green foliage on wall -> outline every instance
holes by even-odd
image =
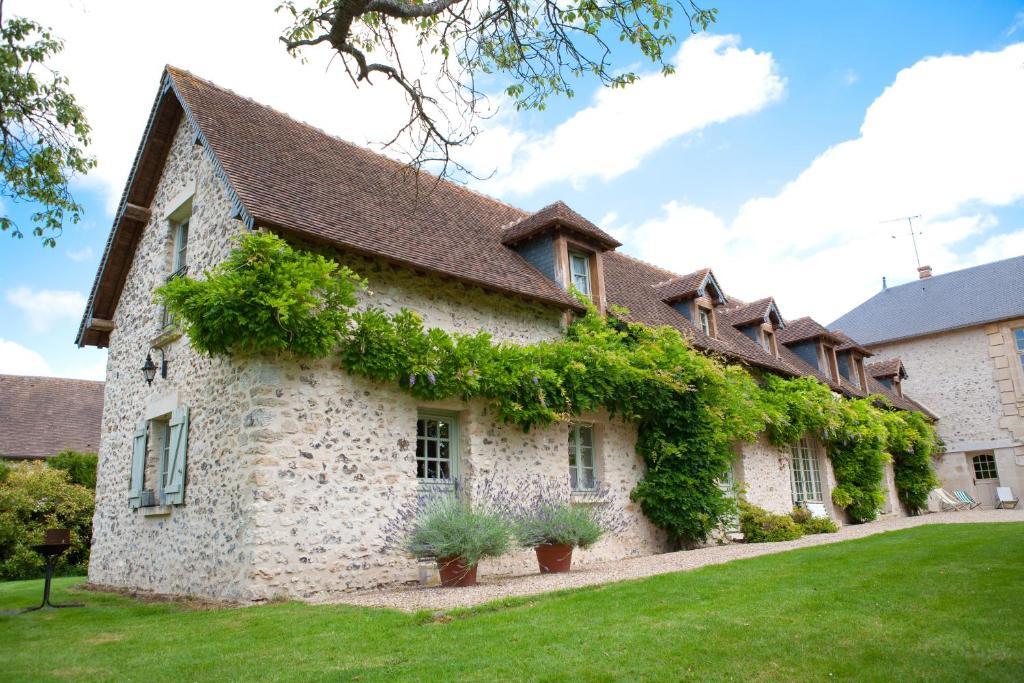
[[[207,353],[289,353],[297,357],[320,358],[335,350],[341,367],[350,373],[397,386],[423,401],[450,398],[486,400],[498,418],[528,430],[602,408],[638,426],[637,452],[647,464],[646,475],[631,494],[651,521],[684,545],[703,541],[724,517],[735,513],[735,503],[720,488],[734,458],[733,445],[766,431],[772,444],[785,445],[812,433],[829,449],[838,483],[832,500],[860,521],[874,518],[882,504],[881,479],[890,441],[920,456],[919,440],[932,431],[923,418],[904,430],[903,413],[885,412],[872,399],[842,400],[813,378],[754,377],[749,371],[695,350],[675,328],[653,328],[624,321],[620,310],[603,317],[592,308],[571,324],[562,339],[521,346],[494,342],[486,331],[470,335],[425,328],[419,315],[406,309],[392,315],[375,308],[353,311],[356,289],[364,284],[354,273],[328,259],[294,249],[275,235],[246,235],[228,260],[200,281],[182,277],[160,289],[158,296],[182,322],[195,347]],[[905,458],[903,483],[914,489],[924,486],[921,459]],[[899,427],[900,439],[889,439],[889,425]]]
[[[244,236],[226,260],[200,279],[185,277],[175,278],[156,290],[156,298],[181,325],[196,348],[209,354],[287,353],[304,358],[323,358],[333,351],[349,319],[348,310],[356,304],[355,291],[364,284],[351,270],[321,255],[292,248],[283,239],[270,234],[257,233]]]
[[[893,412],[886,415],[886,422],[888,438],[887,448],[893,459],[896,486],[901,500],[910,511],[926,510],[928,494],[940,485],[933,467],[933,458],[943,447],[934,429],[920,412]]]

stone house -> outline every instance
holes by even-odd
[[[897,392],[909,391],[940,418],[937,429],[947,448],[937,465],[937,473],[946,490],[963,489],[988,508],[994,505],[996,485],[1010,487],[1017,496],[1024,487],[1024,255],[936,276],[927,265],[919,269],[919,280],[895,287],[887,287],[831,324],[856,337],[874,353],[876,362],[868,368],[870,374]]]
[[[18,460],[45,459],[66,450],[95,453],[99,450],[104,391],[104,382],[50,377],[0,375],[0,459]]]
[[[381,552],[382,530],[400,502],[423,487],[446,487],[457,477],[544,475],[563,478],[581,505],[599,481],[628,516],[627,529],[578,556],[581,563],[664,551],[665,539],[628,499],[645,468],[634,449],[636,427],[600,413],[529,433],[495,420],[482,403],[455,401],[423,403],[396,388],[348,375],[330,361],[304,363],[270,359],[212,358],[197,354],[151,297],[168,276],[200,274],[226,257],[236,236],[258,228],[331,249],[371,284],[362,301],[394,312],[403,306],[419,312],[427,325],[463,332],[487,330],[496,340],[523,343],[558,338],[581,306],[566,292],[571,282],[601,309],[624,306],[636,322],[674,326],[705,351],[763,372],[815,376],[843,395],[886,394],[903,408],[920,408],[863,373],[866,349],[806,319],[786,323],[772,298],[746,304],[727,297],[710,269],[682,276],[620,254],[617,240],[560,202],[531,214],[448,182],[416,184],[399,164],[331,136],[183,71],[167,67],[92,290],[76,342],[109,349],[90,581],[164,592],[257,600],[279,596],[307,598],[416,578],[415,562],[398,554]],[[738,445],[734,479],[744,484],[750,501],[781,513],[804,501],[843,521],[829,501],[834,477],[820,445],[806,439],[793,449],[774,449],[765,442]],[[484,571],[528,570],[533,562],[529,552],[486,563]],[[139,370],[152,360],[152,382]]]

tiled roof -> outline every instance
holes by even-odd
[[[842,329],[865,345],[872,346],[882,343],[1018,317],[1024,317],[1024,255],[915,281],[885,289],[831,323],[830,327]]]
[[[803,317],[790,321],[786,321],[785,327],[779,331],[777,339],[784,344],[790,344],[820,337],[824,337],[832,341],[838,341],[834,335],[826,328],[809,317]]]
[[[665,302],[670,303],[685,299],[704,295],[708,286],[714,290],[715,299],[721,303],[726,303],[727,299],[718,284],[710,268],[706,268],[684,275],[678,275],[672,274],[672,277],[653,284],[652,286],[659,299]]]
[[[767,297],[751,303],[729,308],[723,312],[723,316],[731,325],[739,327],[754,324],[768,322],[771,317],[777,318],[777,322],[784,327],[784,323],[772,297]]]
[[[168,66],[161,91],[122,202],[79,334],[79,343],[105,345],[106,333],[90,327],[90,316],[111,318],[144,222],[125,213],[126,202],[148,207],[171,132],[182,115],[186,115],[222,170],[241,216],[255,224],[420,270],[441,274],[497,291],[545,302],[564,308],[580,308],[577,302],[505,244],[557,225],[587,237],[613,250],[620,243],[559,201],[532,214],[426,174],[412,175],[403,165],[339,139],[183,71]],[[775,305],[771,299],[731,305],[709,268],[682,276],[610,250],[603,257],[607,303],[628,308],[628,318],[651,325],[669,325],[679,330],[700,349],[788,376],[814,375],[836,390],[855,394],[849,385],[835,384],[781,345],[777,358],[731,325],[763,305],[762,317]],[[718,304],[717,337],[708,337],[668,303],[699,294],[706,288]],[[808,317],[785,324],[779,335],[779,342],[822,336],[835,337]]]
[[[871,377],[876,378],[887,378],[899,375],[904,378],[906,374],[900,358],[892,358],[884,360],[866,364],[865,369],[866,373]]]
[[[840,342],[836,349],[838,351],[856,350],[866,356],[872,356],[873,354],[870,350],[860,344],[841,331],[837,330],[831,330],[832,335]]]
[[[29,458],[47,457],[68,449],[94,452],[98,450],[101,430],[104,390],[104,382],[43,377],[0,375],[0,457]]]
[[[511,245],[533,235],[557,226],[560,226],[598,243],[609,250],[622,246],[616,239],[570,208],[563,201],[557,201],[505,227],[503,231],[502,242],[507,245]]]
[[[570,295],[502,243],[504,226],[527,217],[528,213],[426,173],[414,174],[404,165],[340,139],[181,70],[167,66],[164,84],[155,104],[149,130],[128,183],[79,334],[79,343],[105,345],[105,335],[88,330],[90,315],[111,318],[144,223],[123,221],[126,202],[148,207],[159,175],[150,170],[161,165],[176,121],[184,114],[194,125],[219,164],[241,211],[255,224],[420,270],[436,273],[488,289],[573,309],[581,308]]]

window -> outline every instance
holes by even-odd
[[[1018,328],[1013,330],[1016,349],[1021,365],[1022,369],[1024,369],[1024,328]]]
[[[793,503],[814,502],[822,502],[822,491],[818,459],[809,439],[805,437],[797,443],[790,446],[791,457],[792,483]]]
[[[765,351],[772,355],[775,355],[775,344],[774,333],[764,329],[762,339],[762,345]]]
[[[457,436],[457,424],[453,417],[448,415],[421,413],[417,420],[416,463],[416,475],[419,480],[427,482],[454,483],[456,474]]]
[[[185,478],[187,462],[189,411],[188,407],[179,407],[162,416],[141,421],[137,424],[134,436],[129,485],[129,505],[134,508],[160,506],[180,505],[184,503]]]
[[[974,456],[972,459],[976,480],[981,480],[998,479],[998,475],[995,460],[993,454],[987,453]]]
[[[187,266],[187,258],[189,227],[189,218],[177,224],[175,231],[174,254],[172,273],[172,277],[183,274]]]
[[[569,252],[571,272],[573,286],[583,294],[591,299],[590,264],[588,255],[575,252]]]
[[[570,425],[568,444],[570,481],[572,491],[592,491],[596,489],[596,473],[594,453],[593,427],[589,425],[577,424]]]
[[[702,307],[698,307],[698,311],[701,330],[708,336],[712,336],[712,328],[710,315],[711,315],[709,310]]]
[[[173,253],[171,273],[167,276],[166,281],[184,275],[187,271],[187,259],[189,228],[189,217],[174,225]],[[166,328],[171,326],[175,323],[173,317],[168,312],[165,306],[161,308],[161,327]]]

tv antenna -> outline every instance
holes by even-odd
[[[881,221],[879,222],[883,224],[906,221],[908,225],[908,231],[911,238],[914,250],[917,267],[920,268],[921,264],[918,248],[916,241],[916,236],[924,233],[914,231],[913,220],[921,218],[921,215],[912,215]],[[898,235],[891,235],[892,239],[897,239]]]

